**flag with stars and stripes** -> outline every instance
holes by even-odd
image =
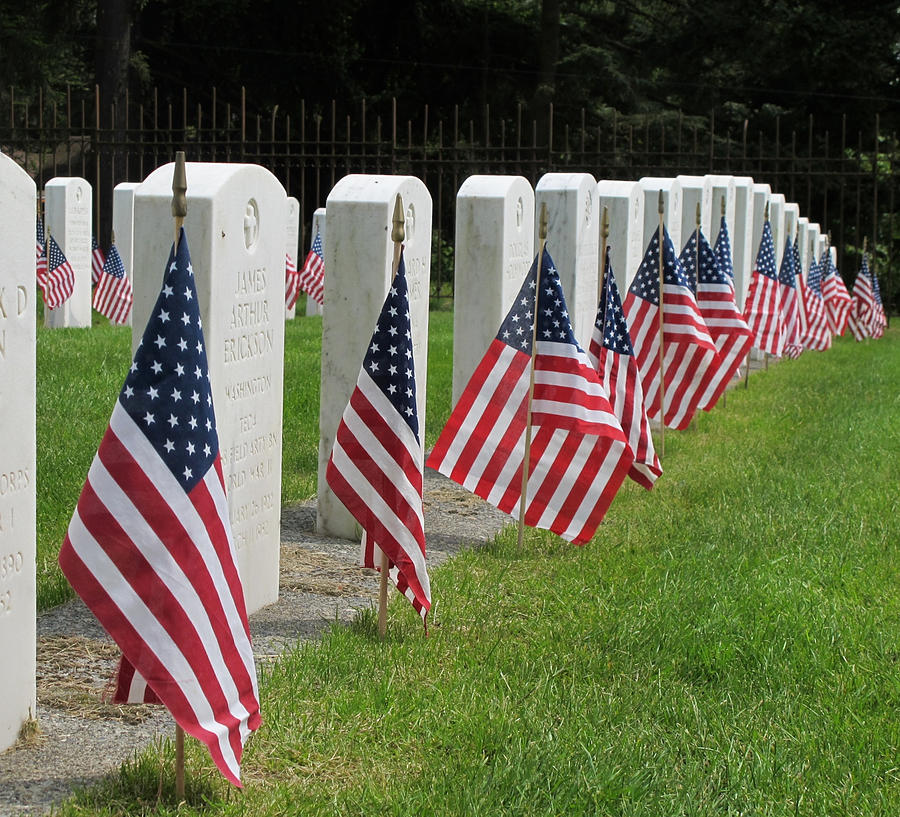
[[[338,427],[333,448],[326,470],[326,481],[363,529],[362,562],[365,567],[380,568],[382,551],[387,557],[390,577],[397,589],[407,597],[424,621],[431,606],[430,582],[427,574],[423,512],[423,459],[416,402],[416,384],[405,264],[401,253],[397,272],[387,294],[353,392]]]
[[[632,346],[610,258],[608,246],[605,261],[605,273],[598,310],[587,355],[598,374],[635,458],[628,475],[636,482],[650,491],[662,471],[653,443],[649,421],[646,414],[637,363]]]
[[[702,231],[696,229],[685,247],[680,258],[682,262],[696,267],[698,274],[696,294],[697,304],[704,322],[715,344],[717,352],[716,360],[707,370],[699,390],[700,396],[698,407],[706,411],[711,411],[748,354],[752,343],[752,334],[735,302],[733,288],[726,273],[721,269],[716,255]]]
[[[534,384],[531,419],[532,430],[524,520],[526,525],[547,529],[578,545],[590,541],[635,458],[594,368],[575,339],[557,271],[547,250],[534,262],[510,310],[459,399],[428,460],[429,465],[510,515],[518,516],[521,502],[531,364],[534,352]]]
[[[85,483],[60,552],[59,563],[68,581],[121,648],[127,676],[138,674],[184,730],[205,744],[222,775],[240,787],[240,761],[245,740],[260,724],[256,675],[243,591],[232,537],[197,294],[184,230],[167,263],[164,283]],[[133,699],[134,691],[118,689],[115,700]]]
[[[133,303],[133,293],[131,283],[127,275],[120,255],[115,244],[112,244],[106,256],[101,276],[94,291],[93,302],[93,308],[112,322],[121,325],[127,322]]]
[[[92,286],[96,286],[101,279],[106,260],[105,255],[102,249],[99,245],[96,238],[92,236],[92,251],[91,255],[92,261]]]
[[[733,294],[734,296],[734,274],[733,259],[726,219],[724,215],[721,217],[720,228],[713,249],[720,268],[726,275]]]
[[[665,426],[680,429],[686,429],[699,406],[707,374],[716,364],[717,354],[715,344],[707,328],[667,230],[663,228],[662,252],[664,275],[662,294],[664,412],[660,405],[660,240],[658,227],[649,243],[643,259],[626,297],[623,307],[637,359],[648,417],[654,419],[664,415]]]
[[[805,329],[801,337],[801,341],[805,349],[821,351],[829,349],[832,342],[832,334],[829,330],[826,316],[826,312],[821,290],[822,270],[820,262],[817,262],[811,248],[811,259],[807,279],[801,290]]]
[[[783,349],[783,331],[781,322],[779,285],[774,242],[770,222],[766,219],[744,308],[743,316],[753,335],[753,347],[770,354],[780,357]]]
[[[887,319],[882,300],[879,283],[877,275],[873,271],[871,274],[874,298],[875,302],[874,312],[871,320],[872,334],[873,338],[881,338],[887,325]]]
[[[324,260],[323,247],[320,233],[317,231],[311,249],[308,254],[303,267],[299,275],[299,287],[321,306],[324,302]]]
[[[846,329],[849,312],[852,306],[852,299],[836,267],[831,261],[831,249],[827,248],[823,255],[822,292],[826,310],[826,317],[829,330],[835,335],[841,336]]]
[[[294,308],[300,292],[299,283],[299,274],[294,261],[289,252],[285,254],[285,305],[288,310]]]
[[[45,254],[45,237],[44,224],[39,214],[36,217],[36,260],[40,262],[40,258]]]
[[[58,308],[70,298],[74,290],[75,282],[75,273],[65,255],[53,237],[49,235],[47,239],[47,251],[43,264],[39,263],[37,267],[37,282],[42,292],[46,306],[52,309]]]
[[[796,284],[796,270],[792,243],[788,237],[785,243],[784,252],[778,278],[780,287],[779,301],[780,309],[780,317],[783,329],[783,353],[792,359],[798,358],[803,350],[799,312],[799,305]]]

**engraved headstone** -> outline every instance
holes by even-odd
[[[751,245],[752,251],[752,257],[751,270],[755,265],[763,230],[767,208],[771,194],[771,187],[767,184],[754,183],[752,194],[752,216],[753,220]]]
[[[681,183],[675,178],[653,177],[645,177],[638,180],[644,195],[644,220],[642,244],[645,251],[659,223],[658,193],[663,190],[665,227],[675,248],[676,253],[679,253],[683,245],[682,236],[682,192]]]
[[[187,163],[187,215],[185,222],[205,339],[230,519],[248,613],[277,600],[279,574],[284,343],[284,282],[286,193],[276,177],[260,166],[243,164]],[[174,238],[174,224],[171,212],[173,164],[167,164],[152,172],[135,193],[135,289],[133,347],[137,345],[160,290],[164,265]]]
[[[789,238],[792,244],[797,233],[799,214],[799,204],[792,202],[785,203],[784,216],[784,236],[781,243],[784,244],[785,239]]]
[[[476,175],[465,180],[458,191],[456,205],[454,293],[454,334],[452,400],[455,405],[476,367],[496,334],[520,288],[534,258],[533,246],[535,194],[525,177]]]
[[[821,232],[821,226],[817,223],[810,223],[808,227],[808,234],[807,251],[812,254],[807,258],[807,275],[810,264],[821,260],[821,248],[820,244]]]
[[[0,653],[4,665],[0,673],[0,753],[15,742],[22,724],[36,712],[36,634],[35,543],[36,517],[35,466],[36,462],[35,375],[36,356],[35,267],[34,231],[36,192],[35,182],[10,158],[0,153],[0,295],[0,432],[4,441],[0,447]]]
[[[785,207],[786,203],[785,196],[780,193],[772,193],[769,200],[770,206],[770,211],[769,215],[775,248],[776,262],[776,268],[780,270],[780,267],[784,252],[785,240]]]
[[[538,224],[542,203],[546,203],[548,223],[547,246],[558,272],[576,339],[584,350],[588,348],[597,312],[598,301],[599,239],[600,220],[597,205],[596,179],[588,173],[547,173],[540,179],[535,189],[535,221],[534,254],[539,248]]]
[[[817,243],[817,247],[816,251],[817,257],[820,261],[824,261],[825,256],[825,252],[827,245],[827,234],[823,233],[818,236]]]
[[[634,181],[602,180],[598,182],[598,210],[601,219],[604,205],[608,208],[609,230],[608,242],[612,267],[623,293],[630,285],[640,264],[645,250],[643,243],[644,205],[644,195],[639,183]]]
[[[317,508],[318,531],[349,539],[358,538],[356,522],[328,486],[325,475],[337,427],[356,384],[361,365],[392,278],[393,244],[391,240],[391,221],[397,195],[401,195],[405,217],[404,260],[408,280],[420,439],[424,440],[427,366],[432,217],[432,200],[423,182],[416,177],[354,174],[343,177],[332,190],[326,200],[328,241],[325,245],[325,307],[323,321],[320,408],[320,430]]]
[[[310,235],[310,250],[318,232],[320,236],[323,249],[326,241],[326,208],[317,208],[314,212],[312,222],[312,227]],[[306,316],[323,315],[323,305],[320,305],[314,298],[306,297]],[[302,265],[305,259],[305,255],[299,262]]]
[[[52,328],[72,327],[87,328],[91,327],[91,282],[92,192],[89,183],[81,177],[55,177],[45,184],[45,230],[49,231],[65,255],[75,273],[75,282],[72,294],[64,303],[55,309],[45,309],[45,325]]]
[[[286,255],[290,257],[297,270],[301,268],[304,259],[299,257],[299,201],[291,195],[287,198],[286,235]],[[296,312],[296,303],[289,309],[285,306],[285,319],[294,319]]]
[[[133,235],[134,213],[134,195],[139,183],[126,182],[116,185],[113,192],[113,235],[116,246],[124,266],[126,275],[133,285]],[[130,313],[125,325],[132,325],[132,315]]]
[[[712,240],[708,229],[712,216],[712,179],[708,176],[678,175],[677,179],[681,185],[682,195],[682,203],[681,244],[685,245],[695,230],[697,223],[697,205],[700,204],[701,224],[708,240]],[[682,248],[676,245],[676,252],[680,252]]]
[[[753,227],[753,189],[754,183],[752,177],[735,177],[735,215],[733,224],[729,223],[734,270],[736,302],[739,308],[743,308],[745,294],[747,290],[755,258],[756,248],[752,247]]]
[[[721,224],[722,210],[721,206],[723,198],[725,202],[725,216],[729,231],[729,238],[734,231],[736,206],[735,197],[736,186],[735,177],[731,175],[724,175],[708,174],[705,178],[711,182],[711,208],[708,221],[704,220],[702,225],[704,233],[711,244],[715,243]]]
[[[797,272],[805,277],[808,275],[809,263],[809,218],[802,216],[798,218],[797,235],[797,243],[800,259],[800,268]]]

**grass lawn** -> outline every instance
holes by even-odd
[[[664,473],[653,493],[626,484],[593,542],[580,549],[544,532],[530,531],[520,552],[511,528],[482,550],[462,554],[431,575],[435,608],[429,638],[405,599],[392,600],[387,642],[378,643],[371,614],[297,649],[261,673],[263,726],[246,746],[243,793],[227,787],[196,742],[189,742],[187,803],[174,804],[171,747],[151,750],[106,783],[62,807],[62,815],[500,814],[721,815],[895,815],[900,813],[900,522],[900,332],[895,328],[878,342],[839,341],[829,353],[808,353],[759,373],[685,433],[667,433]],[[304,424],[314,423],[313,344],[302,320],[289,329],[288,361],[310,393],[286,398],[286,451]],[[449,381],[449,368],[432,341],[431,384]],[[310,493],[311,483],[293,473],[286,478],[285,501]],[[302,473],[315,454],[291,451],[284,469]],[[430,442],[449,408],[429,404]],[[432,313],[432,331],[440,336],[450,325]]]

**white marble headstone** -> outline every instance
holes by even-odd
[[[681,247],[676,245],[676,253],[680,253],[683,248],[697,227],[697,205],[700,204],[700,223],[708,240],[712,242],[708,226],[712,218],[712,179],[708,176],[679,175],[677,179],[681,185],[682,193]]]
[[[92,298],[91,286],[92,250],[92,191],[88,181],[79,177],[55,177],[45,184],[45,207],[44,224],[64,253],[75,274],[74,290],[70,298],[56,309],[45,309],[45,325],[52,328],[71,327],[90,328],[92,318],[91,306]]]
[[[522,176],[473,175],[464,181],[457,194],[456,207],[454,292],[454,335],[452,401],[454,405],[497,332],[522,284],[534,258],[533,248],[535,195],[528,181]]]
[[[311,250],[317,231],[320,235],[323,249],[324,249],[326,240],[326,208],[317,208],[314,212],[312,222],[312,227],[310,235],[310,248]],[[319,304],[314,298],[306,297],[306,316],[322,315],[324,306]],[[305,260],[305,256],[300,261],[301,266]]]
[[[711,244],[715,243],[721,225],[722,209],[722,201],[725,200],[725,216],[729,231],[729,238],[734,230],[736,201],[735,203],[735,192],[736,188],[735,177],[731,175],[708,174],[705,178],[711,182],[711,206],[708,221],[704,221],[702,226],[704,233]]]
[[[205,339],[231,525],[248,613],[277,600],[279,577],[284,344],[284,279],[286,194],[276,177],[256,164],[186,163],[188,213],[184,225],[191,257]],[[174,222],[171,213],[173,163],[155,169],[137,189],[135,197],[135,247],[133,349],[137,346],[160,291],[165,264],[173,242]]]
[[[0,654],[4,663],[0,675],[0,753],[15,742],[22,724],[36,713],[36,587],[35,583],[36,543],[36,384],[35,239],[36,188],[33,179],[10,158],[0,153],[0,355],[0,497]]]
[[[789,202],[785,204],[784,214],[784,223],[785,237],[789,237],[792,244],[796,236],[799,216],[799,204],[793,202]]]
[[[598,305],[599,235],[600,220],[597,205],[597,183],[592,175],[585,173],[547,173],[540,179],[535,189],[535,224],[534,253],[536,254],[539,242],[538,232],[541,204],[546,203],[548,211],[547,248],[557,268],[575,336],[582,348],[587,350],[596,318]]]
[[[786,203],[785,196],[780,193],[772,193],[769,200],[770,206],[769,218],[772,231],[775,249],[776,261],[776,269],[780,269],[781,264],[784,252],[786,232],[785,231],[785,207]]]
[[[659,225],[658,196],[660,190],[663,190],[665,226],[675,248],[676,255],[680,253],[683,245],[682,236],[682,222],[683,216],[681,183],[675,178],[653,177],[645,177],[638,180],[644,195],[644,221],[642,245],[642,256]]]
[[[752,247],[753,229],[753,191],[754,183],[752,177],[735,177],[735,216],[733,224],[729,223],[734,270],[736,302],[739,308],[743,308],[744,296],[748,287],[757,248]]]
[[[113,235],[116,247],[124,266],[126,275],[133,285],[133,231],[134,209],[134,195],[139,183],[126,182],[116,185],[113,192]],[[133,311],[128,317],[125,325],[132,326]]]
[[[639,183],[634,181],[602,180],[598,182],[598,212],[601,219],[604,205],[608,208],[609,230],[608,242],[611,262],[620,292],[624,293],[630,285],[641,262],[645,248],[643,241],[644,207],[644,195]]]
[[[809,218],[800,216],[798,219],[797,226],[797,241],[800,260],[800,268],[797,272],[805,277],[808,275],[809,263]]]
[[[752,213],[753,217],[752,238],[751,244],[752,248],[752,259],[751,270],[755,266],[764,226],[767,207],[771,193],[770,185],[757,183],[753,185],[752,202]]]
[[[304,259],[299,257],[299,201],[290,195],[287,199],[286,232],[286,255],[290,256],[297,269],[301,269]],[[285,319],[294,319],[296,312],[296,303],[289,309],[285,306]]]
[[[325,245],[325,309],[323,315],[317,525],[319,532],[351,539],[358,539],[357,523],[329,488],[324,476],[337,428],[356,383],[361,365],[393,275],[392,216],[397,195],[401,195],[406,218],[404,252],[409,291],[420,439],[424,441],[426,396],[432,217],[432,200],[422,180],[411,176],[366,175],[353,174],[341,178],[326,200],[328,241]]]
[[[808,252],[812,254],[808,258],[807,271],[808,275],[809,265],[813,263],[821,260],[821,248],[820,244],[821,230],[819,223],[810,223],[808,229]]]
[[[827,234],[823,233],[818,236],[816,253],[819,260],[823,260],[825,252],[827,245]]]

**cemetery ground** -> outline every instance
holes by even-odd
[[[667,432],[663,475],[651,493],[626,483],[592,543],[578,549],[545,532],[528,530],[520,552],[512,525],[483,547],[465,551],[432,572],[433,609],[427,638],[407,601],[392,594],[387,641],[378,643],[371,610],[260,667],[263,727],[249,740],[243,763],[243,793],[224,783],[199,745],[188,740],[186,803],[175,803],[172,746],[152,747],[107,780],[61,807],[61,815],[413,813],[458,814],[896,814],[900,809],[900,720],[900,587],[898,583],[900,448],[900,332],[894,327],[879,341],[837,340],[833,348],[762,370],[684,433]],[[67,595],[52,563],[128,364],[128,330],[38,331],[38,402],[39,606],[52,606]],[[320,320],[289,321],[286,334],[283,499],[287,506],[315,492]],[[450,409],[452,315],[431,313],[426,447],[433,443]]]

